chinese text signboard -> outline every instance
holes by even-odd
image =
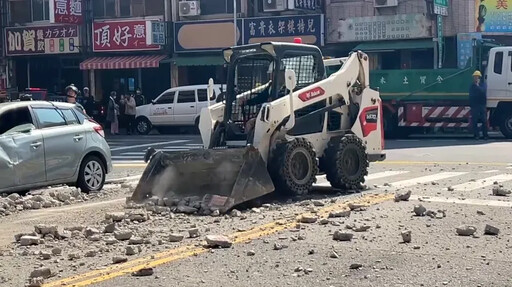
[[[294,9],[297,9],[315,11],[317,7],[317,5],[316,0],[294,0]]]
[[[82,4],[82,0],[49,0],[49,5],[50,23],[60,23],[79,24],[83,23]]]
[[[475,15],[476,23],[476,27],[475,28],[476,32],[487,32],[504,33],[508,33],[512,32],[512,0],[475,0],[476,11]]]
[[[52,26],[17,27],[8,27],[5,34],[6,52],[7,57],[8,56],[44,54],[53,54],[78,53],[79,51],[77,47],[79,44],[78,29],[78,25],[56,25]]]
[[[479,40],[482,39],[481,33],[461,33],[457,35],[457,50],[458,64],[458,68],[461,69],[465,68],[473,56],[473,39]]]
[[[431,22],[424,14],[404,14],[400,15],[349,18],[338,21],[335,33],[330,33],[329,38],[329,42],[342,42],[365,41],[392,40],[397,40],[419,38],[427,38],[432,37],[431,32]]]
[[[147,35],[146,39],[147,41],[147,45],[165,45],[166,41],[165,32],[165,23],[163,22],[159,22],[153,21],[152,20],[151,25],[147,25]]]
[[[235,29],[233,19],[228,20],[216,20],[194,21],[188,21],[174,22],[174,48],[175,52],[188,52],[211,51],[219,51],[225,48],[233,46],[235,37],[234,38]],[[242,34],[243,24],[243,19],[237,19],[237,45],[243,44]]]
[[[147,27],[151,21],[139,20],[133,21],[117,21],[95,22],[93,24],[93,49],[95,52],[110,51],[126,51],[149,50],[156,50],[160,49],[160,45],[148,45],[146,37]]]
[[[284,16],[274,17],[248,18],[244,19],[244,44],[265,42],[268,41],[275,41],[292,42],[295,37],[301,37],[304,44],[314,44],[319,46],[323,45],[323,15],[300,15],[298,16]]]
[[[445,16],[448,16],[448,1],[450,0],[434,0],[434,14]]]

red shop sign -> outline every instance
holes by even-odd
[[[49,0],[49,4],[50,22],[55,23],[80,24],[83,23],[83,17],[82,8],[83,0]]]
[[[135,20],[132,21],[93,22],[93,49],[95,52],[108,51],[127,51],[150,50],[160,50],[160,45],[146,45],[146,32],[149,21],[141,20]]]

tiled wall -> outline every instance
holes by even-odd
[[[357,17],[385,15],[423,13],[426,13],[426,4],[424,0],[398,0],[400,6],[391,8],[383,8],[375,9],[373,0],[326,0],[326,9],[327,27],[326,34],[327,42],[333,42],[332,34],[336,28],[335,26],[338,19]],[[475,14],[475,0],[450,0],[449,16],[444,18],[444,36],[453,36],[458,33],[469,32],[474,32]]]

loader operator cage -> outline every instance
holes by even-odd
[[[263,43],[242,46],[224,50],[225,57],[229,64],[228,68],[226,113],[225,117],[238,125],[240,129],[244,131],[244,124],[247,120],[258,115],[261,105],[241,107],[236,98],[243,94],[246,99],[252,99],[271,85],[270,101],[274,100],[289,93],[285,88],[284,71],[289,68],[295,72],[297,81],[296,90],[303,88],[325,78],[325,69],[320,51],[316,46],[291,44]]]

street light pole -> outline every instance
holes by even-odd
[[[237,0],[233,0],[234,12],[233,11],[234,23],[234,46],[238,45],[237,44],[237,12]]]

